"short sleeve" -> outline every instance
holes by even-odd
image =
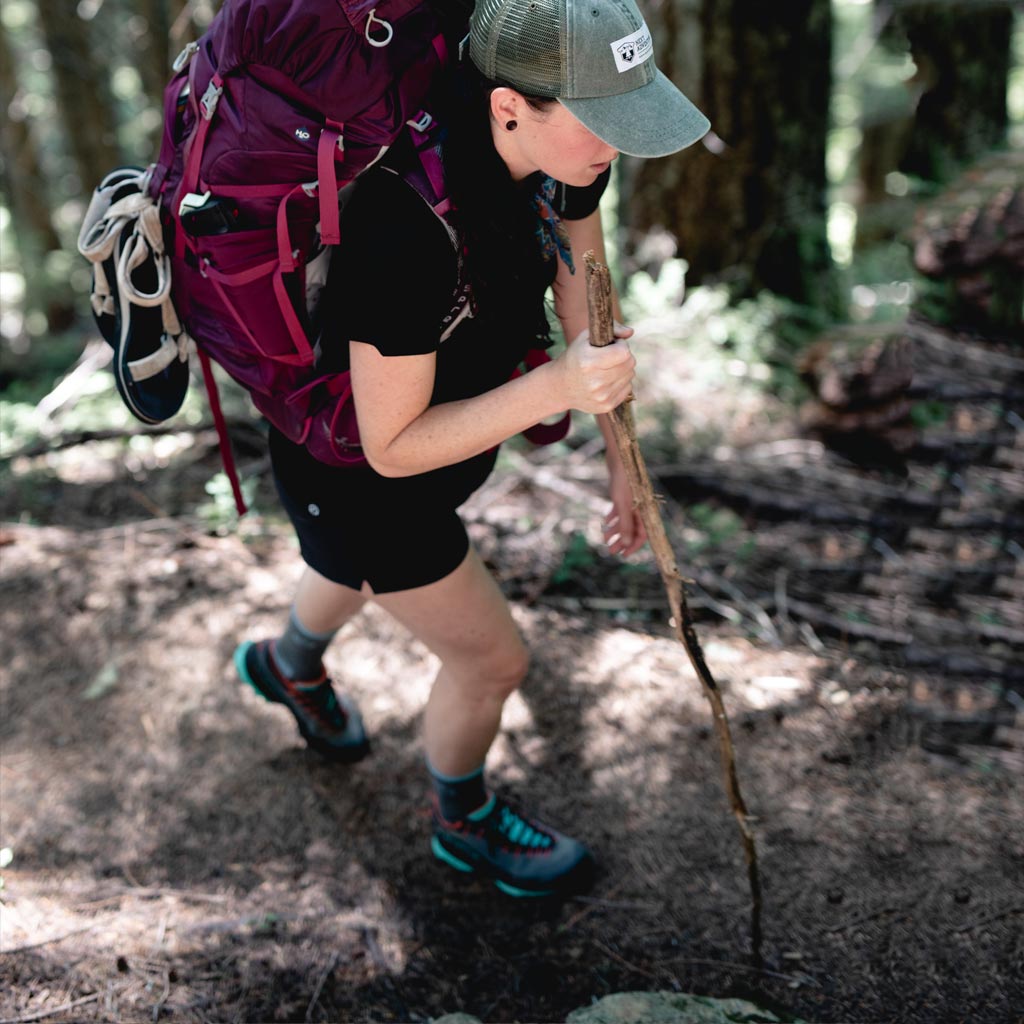
[[[556,212],[565,220],[580,220],[586,218],[596,210],[610,179],[611,171],[609,166],[591,185],[582,187],[569,186],[558,182],[556,187],[555,200]]]
[[[413,189],[395,175],[382,169],[360,180],[341,217],[341,242],[333,254],[326,290],[322,335],[325,345],[343,344],[353,340],[372,344],[385,356],[425,354],[438,349],[442,319],[450,308],[457,283],[456,252],[442,223]]]

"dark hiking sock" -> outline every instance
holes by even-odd
[[[488,796],[484,780],[483,766],[472,772],[462,776],[454,777],[439,774],[428,762],[427,766],[441,815],[448,821],[462,820],[481,807],[487,802]]]
[[[318,634],[308,629],[300,622],[293,607],[290,612],[288,624],[284,633],[273,644],[273,654],[275,662],[282,673],[292,680],[303,681],[318,680],[323,670],[322,658],[324,653],[337,631],[332,630]]]

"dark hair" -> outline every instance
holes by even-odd
[[[543,290],[537,283],[544,270],[540,244],[536,236],[537,214],[532,201],[534,181],[516,182],[494,147],[490,122],[490,96],[494,89],[508,84],[487,79],[467,59],[457,64],[448,77],[443,102],[442,123],[445,127],[443,154],[448,192],[457,212],[456,216],[466,253],[466,272],[477,306],[489,317],[498,316],[518,329],[547,334],[547,324],[542,301]],[[542,112],[557,101],[522,94],[532,109]]]

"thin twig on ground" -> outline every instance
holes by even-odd
[[[658,975],[638,965],[631,962],[617,953],[602,942],[598,940],[594,940],[594,944],[605,953],[622,965],[635,972],[656,982],[660,980]]]
[[[305,1013],[305,1021],[310,1022],[315,1009],[326,981],[337,965],[341,955],[335,950],[324,969],[319,976],[318,980]]]
[[[0,1020],[0,1024],[29,1024],[58,1014],[67,1012],[78,1007],[95,1001],[100,998],[100,993],[94,993],[49,1009],[22,1016]]]
[[[878,918],[894,914],[904,913],[908,909],[904,906],[891,906],[883,908],[857,916],[847,921],[830,927],[825,930],[829,934],[838,933],[855,926]]]
[[[31,943],[0,951],[4,957],[32,950],[56,943],[62,942],[68,938],[95,929],[98,925],[94,923],[70,931],[55,937]]]
[[[673,957],[659,963],[666,964],[687,964],[718,967],[724,970],[735,971],[751,972],[792,982],[797,981],[819,987],[821,986],[814,978],[801,972],[799,975],[788,974],[771,970],[763,967],[724,961],[720,961],[708,958]]]
[[[973,930],[984,925],[1012,916],[1024,914],[1024,905],[1009,908],[1004,910],[978,919],[955,930],[955,934],[962,934]]]

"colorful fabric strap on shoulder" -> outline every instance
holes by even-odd
[[[556,182],[551,176],[544,176],[541,181],[539,189],[532,199],[538,214],[539,221],[536,230],[546,262],[560,257],[571,272],[575,275],[575,270],[568,233],[565,227],[554,208],[554,201]]]

